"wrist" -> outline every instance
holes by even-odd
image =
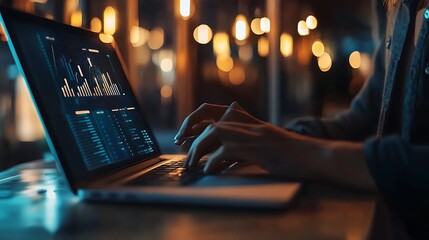
[[[324,140],[315,139],[312,143],[313,144],[312,151],[311,165],[310,170],[313,180],[318,181],[326,181],[329,177],[331,173],[333,165],[333,159],[335,158],[337,150],[335,144],[330,141]]]
[[[335,141],[330,141],[323,145],[324,153],[322,158],[323,163],[320,169],[321,169],[319,177],[322,180],[342,185],[354,187],[359,189],[372,190],[376,189],[371,175],[367,166],[363,147],[363,143],[357,142]]]
[[[298,144],[300,151],[300,156],[302,163],[301,173],[299,173],[303,179],[313,181],[323,181],[329,175],[330,169],[329,162],[331,162],[332,158],[335,154],[335,149],[331,141],[300,135],[297,139],[296,137],[295,140]]]

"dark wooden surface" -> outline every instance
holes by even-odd
[[[277,211],[245,210],[183,206],[169,206],[134,204],[93,203],[79,201],[66,187],[53,164],[46,164],[42,162],[34,162],[21,165],[0,173],[0,239],[150,239],[281,239],[343,239],[354,240],[367,238],[371,227],[375,206],[375,196],[365,193],[348,192],[337,188],[314,184],[307,185],[294,203],[287,210]]]

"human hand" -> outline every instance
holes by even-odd
[[[372,190],[376,189],[366,164],[363,148],[363,143],[342,141],[332,141],[314,138],[289,131],[259,120],[244,111],[236,102],[229,106],[205,105],[199,108],[185,120],[178,134],[180,138],[194,134],[198,135],[190,149],[184,167],[194,167],[205,154],[212,153],[207,160],[204,171],[208,173],[214,172],[224,161],[233,162],[244,162],[258,165],[265,169],[271,174],[280,175],[299,180],[306,180],[327,181],[339,184]]]
[[[252,116],[243,109],[237,102],[233,102],[230,106],[222,105],[206,104],[208,103],[203,104],[196,110],[189,115],[183,122],[177,134],[174,139],[174,143],[178,145],[183,144],[186,140],[190,138],[194,138],[203,132],[206,128],[208,126],[219,121],[226,121],[248,123],[261,123],[261,121]]]
[[[312,151],[317,145],[310,141],[305,137],[297,134],[264,122],[254,123],[245,123],[224,121],[220,121],[210,125],[199,136],[192,145],[185,163],[185,167],[191,167],[197,164],[201,157],[213,151],[213,152],[208,158],[204,171],[208,173],[216,171],[217,167],[224,161],[232,161],[249,163],[258,165],[265,169],[272,174],[285,175],[289,177],[302,178],[312,173],[315,165],[309,166],[307,159],[317,159],[317,155],[318,151]]]

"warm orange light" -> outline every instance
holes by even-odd
[[[92,31],[98,33],[100,33],[102,29],[102,23],[100,19],[98,18],[93,18],[90,23],[91,32]]]
[[[180,14],[184,19],[188,19],[190,17],[191,13],[191,0],[180,0],[179,6],[179,10]]]
[[[140,36],[139,35],[139,27],[137,26],[133,26],[130,31],[130,41],[133,45],[133,47],[135,43],[136,44],[139,40]]]
[[[206,24],[202,24],[195,28],[195,29],[193,33],[194,38],[198,43],[202,44],[206,44],[210,42],[212,38],[212,32],[211,28],[207,25]]]
[[[302,20],[298,22],[297,30],[299,35],[302,36],[303,36],[309,35],[309,30],[305,21]]]
[[[318,22],[317,20],[314,16],[310,15],[306,18],[306,24],[308,28],[312,30],[316,28],[318,24]]]
[[[260,37],[258,41],[258,52],[259,56],[264,57],[268,56],[269,52],[269,42],[267,38],[265,37]]]
[[[239,41],[243,41],[247,39],[249,35],[249,28],[246,17],[243,15],[241,14],[236,17],[234,27],[234,34],[235,38]]]
[[[167,99],[172,97],[172,87],[168,85],[165,85],[161,87],[160,93],[163,98],[167,98]]]
[[[288,57],[292,55],[293,51],[293,39],[291,35],[287,33],[282,33],[280,37],[280,50],[282,54],[284,57]]]
[[[216,64],[219,70],[223,71],[224,72],[229,72],[233,69],[234,65],[234,61],[233,60],[230,56],[226,55],[222,55],[224,56],[218,56],[216,60]]]
[[[0,23],[0,33],[1,41],[7,42],[6,41],[8,40],[3,27],[3,24]]]
[[[321,55],[318,59],[318,65],[320,69],[322,72],[326,72],[330,70],[332,66],[332,61],[331,56],[327,53],[325,51],[325,53]]]
[[[320,41],[315,41],[312,45],[312,52],[314,56],[318,57],[322,55],[325,51],[325,49],[324,44]]]
[[[370,55],[366,53],[361,53],[361,64],[359,70],[363,75],[367,77],[371,74],[372,70],[372,59]]]
[[[71,18],[71,25],[77,27],[82,27],[82,11],[76,11],[72,13]]]
[[[105,33],[100,33],[99,36],[100,40],[104,43],[112,43],[114,38],[113,37],[112,35],[104,34]]]
[[[164,31],[162,28],[158,28],[158,27],[151,30],[150,35],[148,41],[148,45],[150,49],[155,50],[159,49],[163,46],[164,42]]]
[[[229,72],[228,77],[229,75],[229,80],[232,85],[236,85],[237,86],[243,84],[245,80],[245,72],[243,68],[241,67],[235,67]]]
[[[161,65],[164,65],[164,69],[168,69],[168,67],[166,67],[170,64],[166,62],[165,59],[170,59],[170,60],[172,64],[174,63],[175,55],[173,51],[169,49],[164,49],[157,51],[152,54],[152,62],[156,65],[161,67]],[[165,62],[162,64],[163,60]]]
[[[162,59],[160,63],[160,67],[163,72],[170,72],[173,68],[173,62],[171,58],[165,58],[163,59]]]
[[[261,18],[260,23],[260,27],[262,31],[266,33],[270,32],[270,19],[266,17],[262,17],[264,18]]]
[[[64,6],[66,10],[73,11],[77,9],[78,9],[79,5],[79,0],[67,0],[63,2],[65,6]]]
[[[115,33],[116,29],[116,12],[114,8],[110,6],[108,6],[104,11],[104,33],[107,34],[112,35]]]
[[[18,140],[25,142],[30,142],[38,140],[44,138],[44,132],[41,123],[34,106],[33,102],[26,86],[24,78],[22,76],[18,76],[16,83],[17,94],[16,95],[16,132]]]
[[[229,56],[230,54],[230,46],[229,37],[227,33],[223,32],[218,32],[220,33],[216,33],[213,38],[213,50],[216,56],[226,55]]]
[[[254,19],[253,19],[250,26],[251,26],[251,29],[254,34],[259,35],[261,35],[265,32],[261,30],[261,20],[260,18],[256,18]]]
[[[361,64],[361,59],[360,52],[356,51],[355,51],[351,53],[349,57],[349,63],[351,67],[356,69],[360,68]]]
[[[142,46],[146,43],[148,39],[150,34],[149,31],[143,28],[137,26],[133,26],[131,29],[130,34],[130,41],[133,47],[138,47]]]

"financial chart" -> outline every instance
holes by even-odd
[[[80,152],[85,165],[88,170],[93,170],[128,159],[141,156],[154,152],[154,142],[142,121],[141,113],[137,110],[134,102],[130,100],[131,90],[125,87],[128,83],[122,71],[121,66],[114,52],[97,45],[97,43],[81,41],[51,34],[38,34],[37,37],[51,77],[54,81],[53,89],[62,103],[63,112]]]
[[[59,89],[64,97],[91,97],[114,96],[125,95],[120,85],[115,80],[115,78],[110,74],[116,72],[109,54],[100,53],[100,50],[91,48],[84,48],[77,49],[78,53],[74,52],[73,56],[59,53],[55,46],[55,37],[45,36],[45,42],[49,47],[49,49],[43,49],[47,58],[51,57],[51,63],[54,71],[53,75],[59,75],[61,72],[65,75],[63,79],[58,79],[62,84]],[[50,50],[50,55],[48,52]]]

